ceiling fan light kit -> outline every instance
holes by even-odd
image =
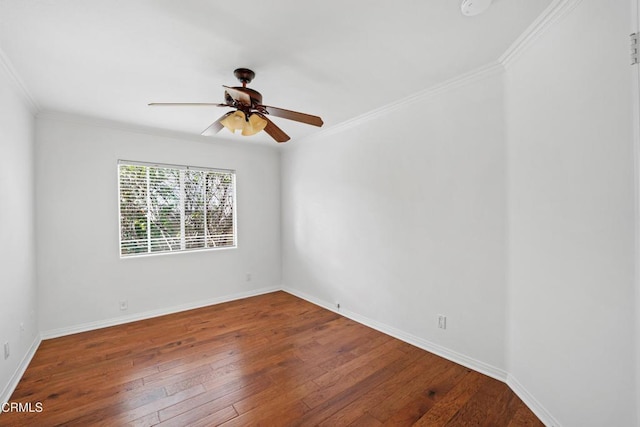
[[[462,0],[461,7],[461,11],[463,15],[468,16],[474,16],[479,14],[483,12],[488,9],[491,4],[492,0]]]
[[[242,111],[238,110],[226,116],[219,122],[228,130],[233,133],[237,130],[241,130],[241,135],[246,136],[254,135],[263,130],[267,126],[267,121],[256,114],[251,114],[248,118]]]
[[[324,124],[320,117],[275,107],[267,106],[262,104],[262,95],[258,92],[245,86],[255,78],[255,73],[251,70],[244,68],[239,68],[234,71],[235,76],[240,82],[242,87],[235,87],[223,86],[225,90],[224,97],[226,103],[152,103],[148,105],[179,106],[208,106],[231,107],[236,111],[227,112],[203,131],[202,135],[210,136],[219,132],[223,127],[234,133],[239,129],[244,137],[254,135],[263,130],[279,143],[288,141],[290,137],[273,123],[266,115],[270,115],[320,127]]]

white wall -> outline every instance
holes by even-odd
[[[0,403],[4,402],[12,388],[9,384],[16,381],[15,374],[19,371],[21,362],[38,336],[37,321],[35,259],[34,203],[34,118],[24,98],[4,67],[0,63],[0,234],[2,241],[0,245]],[[8,359],[4,360],[2,347],[5,342],[9,342],[11,353]],[[24,331],[20,327],[20,323],[24,323]]]
[[[581,1],[574,10],[537,39],[507,68],[508,165],[510,298],[509,371],[516,386],[525,389],[563,426],[636,426],[634,408],[638,403],[634,388],[634,293],[634,157],[631,132],[631,85],[629,65],[629,1]]]
[[[45,115],[38,118],[36,133],[38,261],[40,325],[45,337],[138,316],[201,304],[278,288],[281,282],[280,239],[279,153],[274,149],[246,143],[242,144],[198,138],[188,139],[148,134],[57,115]],[[119,259],[118,240],[117,159],[236,169],[237,183],[237,214],[238,248],[231,249]],[[120,312],[119,300],[128,300],[129,311]],[[246,272],[252,273],[252,281],[246,281]]]
[[[506,298],[505,265],[505,209],[506,205],[503,88],[502,77],[496,73],[490,73],[481,80],[448,88],[378,115],[340,132],[301,141],[282,154],[283,282],[286,289],[328,305],[340,302],[343,311],[401,333],[415,343],[444,348],[472,362],[477,361],[491,374],[500,377],[504,375]],[[448,316],[447,330],[437,329],[437,314]]]
[[[194,138],[160,136],[57,115],[40,116],[36,133],[37,232],[39,329],[51,335],[202,303],[283,287],[327,306],[340,302],[343,311],[430,348],[441,349],[496,377],[506,377],[548,423],[566,426],[637,425],[634,409],[638,396],[634,379],[634,251],[634,191],[630,85],[628,65],[628,3],[583,0],[572,12],[551,26],[509,64],[505,74],[492,74],[429,94],[345,128],[291,145],[282,153],[254,145],[209,142]],[[237,169],[239,249],[120,260],[118,254],[116,161],[122,159],[200,165]],[[0,233],[14,246],[1,245],[0,342],[12,342],[12,358],[0,362],[0,385],[8,384],[37,334],[36,315],[33,174],[33,117],[3,73],[0,77],[0,201]],[[448,315],[448,329],[436,328],[436,314]],[[117,309],[121,298],[130,302],[126,314]],[[246,282],[245,272],[251,272],[254,280]]]

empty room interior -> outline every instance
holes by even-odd
[[[640,129],[637,0],[494,0],[274,2],[48,0],[8,0],[0,2],[0,365],[0,425],[224,425],[306,425],[640,426],[640,325],[638,171]]]

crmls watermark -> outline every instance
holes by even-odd
[[[39,413],[43,412],[43,406],[42,402],[34,402],[36,403],[28,402],[23,403],[21,402],[4,402],[0,407],[0,413],[18,412],[21,413]]]

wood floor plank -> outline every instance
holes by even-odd
[[[345,381],[346,385],[332,385],[331,398],[323,401],[320,405],[314,407],[299,420],[294,424],[299,426],[308,425],[315,425],[319,424],[327,418],[346,407],[352,402],[366,394],[371,388],[375,388],[388,379],[405,369],[416,360],[417,356],[399,359],[389,358],[382,364],[378,365],[376,371],[371,371],[369,366],[365,366],[358,368],[358,375],[353,376],[349,381]],[[361,373],[365,373],[369,375],[363,377],[359,375]],[[334,394],[336,388],[341,392]],[[323,399],[326,398],[326,394],[322,394]],[[307,397],[303,401],[307,402]]]
[[[299,398],[313,391],[317,390],[317,386],[312,380],[290,389],[280,389],[280,394],[271,400],[268,405],[256,395],[237,402],[234,406],[240,414],[237,418],[231,420],[223,425],[226,427],[244,427],[250,425],[285,426],[291,425],[309,410],[308,406]]]
[[[43,341],[13,394],[11,401],[23,403],[43,403],[43,413],[0,413],[0,426],[195,426],[342,426],[416,425],[433,426],[475,425],[520,427],[524,426],[541,427],[541,423],[505,384],[453,363],[284,292],[263,295],[141,321]]]
[[[384,425],[368,413],[365,413],[352,422],[348,424],[344,424],[350,427],[376,427]],[[336,424],[336,426],[343,425],[343,424]]]
[[[502,383],[490,381],[484,381],[480,389],[467,401],[447,424],[448,426],[471,425],[490,427],[496,426],[503,415],[504,416],[507,409],[507,403],[514,394]],[[510,414],[510,419],[514,414]]]
[[[159,417],[163,421],[179,415],[188,412],[205,405],[212,409],[220,410],[237,402],[259,393],[271,385],[270,381],[267,377],[255,376],[253,378],[247,377],[210,388],[203,393],[182,401],[163,410],[159,411]]]
[[[474,371],[467,373],[462,381],[461,381],[422,417],[415,423],[416,426],[433,427],[446,425],[452,419],[471,397],[477,393],[488,378]]]
[[[328,427],[350,425],[353,423],[359,424],[362,414],[369,414],[363,419],[375,419],[370,413],[375,411],[378,407],[388,407],[392,395],[404,389],[404,386],[422,372],[426,370],[432,361],[425,357],[421,357],[407,369],[381,383],[378,387],[373,388],[366,393],[362,399],[358,399],[350,404],[341,411],[337,412],[323,421],[320,425]],[[377,424],[382,424],[380,421],[376,419]],[[387,413],[383,409],[382,414]],[[449,363],[446,360],[442,363]]]
[[[412,421],[409,425],[413,424],[425,414],[435,403],[436,389],[440,393],[446,393],[447,389],[443,389],[438,383],[446,381],[454,384],[467,369],[452,364],[446,361],[439,360],[429,364],[407,381],[384,401],[368,412],[379,421],[392,425],[397,424],[406,425],[410,413]]]
[[[160,411],[173,406],[205,392],[204,388],[201,384],[192,388],[173,395],[165,397],[131,409],[118,411],[112,410],[110,414],[106,414],[99,418],[99,421],[93,424],[106,427],[130,424],[137,425],[143,424],[150,420],[154,420],[154,424],[160,423],[159,412]]]
[[[539,422],[536,418],[531,416],[531,412],[529,408],[520,401],[517,404],[517,409],[510,421],[507,427],[539,427]]]
[[[160,427],[181,427],[194,425],[215,426],[220,425],[226,421],[237,417],[237,414],[235,410],[231,405],[220,409],[215,409],[209,405],[205,404],[177,416],[161,422],[157,425]]]

